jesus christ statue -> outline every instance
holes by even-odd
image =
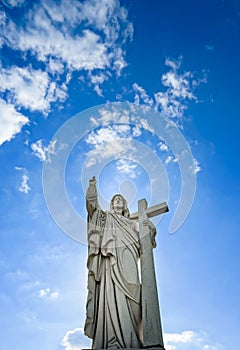
[[[109,211],[103,211],[98,204],[98,200],[95,176],[89,182],[89,186],[86,195],[86,203],[88,214],[88,259],[87,263],[88,271],[88,290],[87,307],[85,327],[85,334],[93,340],[92,345],[92,349],[101,349],[142,348],[142,318],[141,295],[141,285],[139,276],[138,263],[140,255],[140,243],[138,227],[137,223],[130,218],[126,200],[119,194],[114,195],[111,201]],[[143,224],[149,228],[153,246],[155,246],[155,239],[156,229],[152,222],[147,219]]]

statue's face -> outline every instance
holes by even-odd
[[[113,203],[113,208],[114,212],[116,209],[117,211],[125,209],[124,208],[124,202],[122,196],[118,195],[114,198]]]

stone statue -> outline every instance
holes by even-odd
[[[86,320],[84,330],[86,335],[93,340],[92,349],[143,348],[146,344],[149,348],[148,340],[144,342],[144,333],[148,339],[149,329],[144,332],[143,325],[148,324],[149,320],[142,321],[143,311],[142,288],[139,275],[139,263],[142,247],[139,232],[139,225],[146,231],[151,243],[151,249],[156,246],[155,239],[156,230],[154,224],[147,218],[157,214],[149,215],[145,214],[142,218],[141,223],[137,213],[133,215],[139,219],[139,224],[130,217],[126,201],[121,194],[117,194],[112,198],[109,211],[104,211],[99,207],[95,176],[89,182],[89,186],[86,195],[86,203],[88,214],[88,291]],[[156,330],[158,340],[150,340],[152,346],[164,349],[160,328]],[[141,274],[142,278],[148,280],[148,289],[154,288],[146,270],[145,275]],[[158,309],[158,299],[149,301]]]

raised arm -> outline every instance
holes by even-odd
[[[94,175],[89,181],[89,186],[86,193],[86,206],[88,213],[89,217],[91,218],[94,212],[98,207],[98,197],[96,185],[96,180]]]

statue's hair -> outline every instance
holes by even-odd
[[[115,194],[112,198],[110,204],[110,210],[114,211],[112,210],[114,209],[113,206],[114,200],[116,196],[120,196],[123,200],[124,207],[122,213],[122,215],[129,218],[130,216],[130,214],[128,208],[127,202],[125,198],[120,194]]]

